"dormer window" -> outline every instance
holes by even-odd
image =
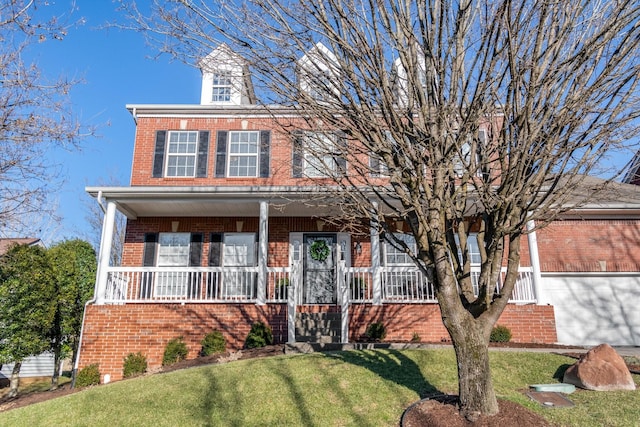
[[[202,73],[201,105],[246,105],[255,103],[255,95],[254,95],[248,68],[245,60],[230,49],[227,45],[222,44],[199,62]]]
[[[212,102],[216,103],[227,102],[231,102],[231,96],[233,85],[231,76],[229,72],[217,72],[213,73],[212,80]]]
[[[321,43],[318,43],[298,61],[297,70],[300,91],[315,100],[321,102],[328,102],[340,96],[339,83],[339,69],[335,55],[330,51]]]

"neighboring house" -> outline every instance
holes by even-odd
[[[630,184],[640,185],[640,150],[635,155],[632,160],[629,164],[622,182]]]
[[[44,353],[40,355],[27,358],[23,361],[20,371],[20,378],[39,377],[49,377],[53,375],[54,367],[54,359],[52,353]],[[0,238],[0,257],[4,255],[14,244],[34,246],[44,246],[43,242],[37,238]],[[4,380],[8,381],[11,375],[13,368],[13,362],[8,364],[0,365],[0,385]]]
[[[310,129],[287,108],[257,106],[244,61],[222,45],[202,61],[202,93],[199,105],[127,105],[136,125],[131,182],[129,187],[88,187],[86,192],[107,205],[94,300],[86,309],[78,368],[98,362],[101,373],[114,380],[122,378],[123,359],[130,353],[143,352],[151,369],[160,366],[165,345],[172,338],[182,336],[189,347],[189,357],[197,356],[203,336],[214,329],[222,331],[230,348],[241,348],[253,322],[262,321],[271,325],[277,343],[302,341],[349,342],[360,340],[369,324],[380,321],[386,325],[388,340],[409,342],[416,334],[423,342],[448,340],[432,286],[406,255],[380,239],[375,229],[365,237],[337,229],[329,220],[336,206],[311,203],[331,181],[316,170],[318,159],[309,153],[313,134],[339,143],[340,135],[321,129]],[[578,296],[593,295],[592,280],[638,282],[640,250],[627,239],[640,234],[640,193],[628,190],[626,203],[595,204],[529,236],[522,246],[522,265],[514,294],[498,323],[509,326],[516,342],[558,343],[556,304],[563,307],[584,303]],[[110,266],[108,258],[116,209],[126,215],[127,223],[122,266]],[[410,245],[414,243],[405,223],[394,223],[397,234]],[[569,301],[555,291],[557,282],[579,294]],[[313,56],[327,49],[320,45],[302,58],[298,68],[303,70]],[[478,263],[477,243],[471,238],[472,261]],[[301,132],[283,131],[282,120]],[[325,73],[331,82],[331,65],[315,71]],[[326,162],[341,168],[340,159],[326,158]],[[627,246],[624,254],[618,252],[618,246]]]

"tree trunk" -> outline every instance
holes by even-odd
[[[458,303],[442,299],[443,295],[439,295],[438,298],[442,314],[443,322],[450,335],[456,355],[458,374],[460,409],[461,415],[473,422],[480,414],[489,415],[496,415],[499,410],[492,380],[489,363],[489,336],[486,332],[488,319],[484,317],[475,318]]]
[[[51,381],[51,385],[50,390],[55,390],[58,388],[59,384],[60,363],[61,355],[61,349],[59,345],[56,345],[54,352],[54,367],[52,376]]]
[[[458,371],[459,395],[461,406],[460,414],[470,421],[475,421],[480,414],[489,415],[496,415],[499,410],[490,372],[489,359],[488,340],[479,332],[480,328],[476,327],[470,327],[462,334],[456,333],[451,335],[456,356]],[[470,323],[475,323],[479,320],[471,320]]]
[[[19,375],[22,363],[22,361],[15,361],[13,369],[11,374],[10,383],[10,390],[7,397],[11,398],[16,397],[18,393],[19,383]]]

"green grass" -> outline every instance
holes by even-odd
[[[433,392],[456,393],[457,388],[454,353],[450,350],[378,350],[276,357],[240,361],[148,376],[95,387],[67,396],[0,414],[0,426],[183,426],[397,426],[403,410],[422,396]],[[564,409],[547,409],[530,400],[522,393],[530,384],[558,382],[556,378],[575,360],[562,356],[540,353],[492,352],[491,356],[494,384],[499,397],[515,401],[543,415],[558,425],[577,426],[591,425],[632,426],[640,419],[640,392],[576,392],[569,397],[577,406]]]

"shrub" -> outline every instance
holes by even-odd
[[[262,347],[273,344],[273,338],[272,329],[267,325],[262,322],[258,322],[253,324],[249,333],[245,341],[245,348],[257,348]]]
[[[421,337],[420,336],[417,332],[413,332],[412,339],[411,337],[411,342],[412,342],[416,343],[421,341]]]
[[[170,340],[167,344],[164,351],[162,364],[163,366],[170,365],[179,361],[186,359],[188,352],[187,347],[183,340],[183,337],[178,337]]]
[[[502,325],[498,325],[492,329],[490,336],[490,342],[509,342],[512,336],[509,328]]]
[[[93,385],[96,385],[100,383],[100,379],[99,364],[92,364],[83,368],[78,372],[76,377],[75,384],[78,387],[85,387]]]
[[[133,353],[128,354],[124,360],[123,367],[123,377],[126,378],[143,374],[147,371],[147,361],[145,356],[139,352],[135,354]]]
[[[212,354],[225,352],[226,348],[226,341],[224,337],[220,331],[216,330],[209,333],[203,338],[201,342],[202,348],[200,352],[200,356],[208,356]]]
[[[386,329],[384,325],[380,322],[376,322],[369,325],[366,330],[365,335],[370,339],[374,341],[382,341],[386,336]]]

